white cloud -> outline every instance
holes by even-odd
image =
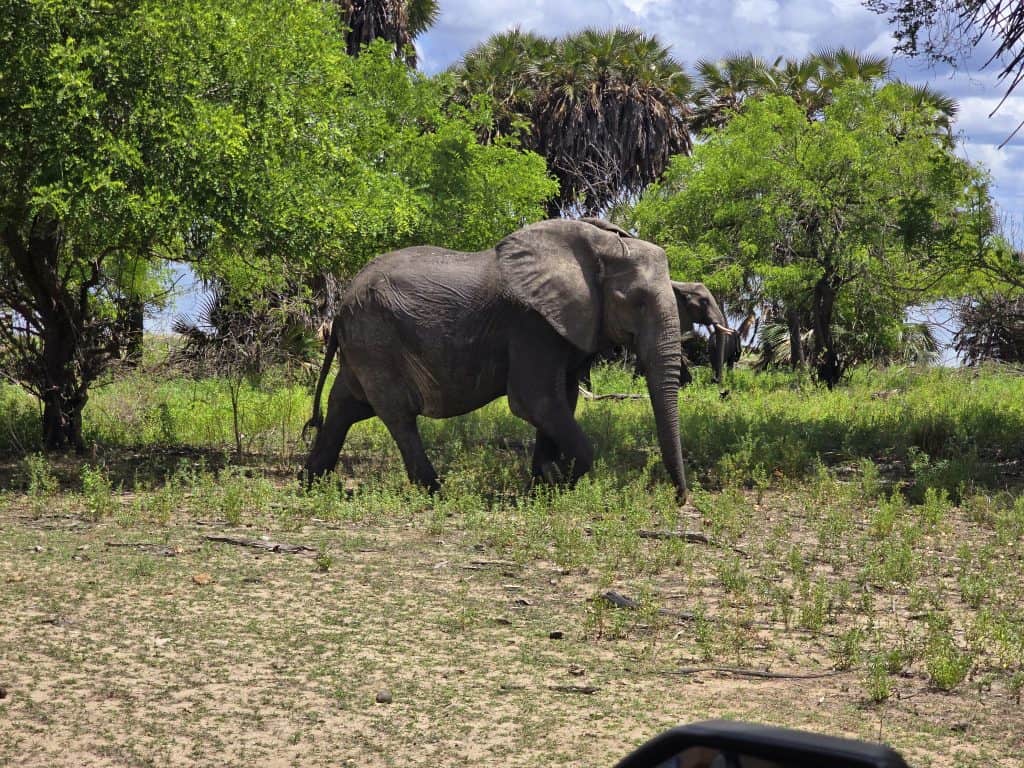
[[[732,15],[734,19],[770,26],[774,26],[778,23],[779,9],[779,3],[775,0],[738,0],[733,7]]]
[[[861,0],[829,0],[829,4],[835,16],[840,19],[846,19],[855,18],[863,13],[865,9],[862,4]]]
[[[1015,96],[1008,98],[1000,105],[1001,96],[983,97],[973,96],[959,99],[960,109],[957,122],[958,127],[971,134],[978,133],[1003,133],[1008,136],[1024,119],[1024,96]]]

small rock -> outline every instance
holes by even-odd
[[[376,704],[390,704],[393,700],[392,694],[389,689],[383,688],[378,691],[375,697]]]
[[[549,633],[549,639],[556,640],[560,640],[564,638],[564,632],[560,630],[554,630]]]
[[[8,693],[6,688],[2,686],[0,686],[0,700],[1,700],[7,697]]]
[[[576,676],[582,676],[586,674],[586,669],[580,665],[574,663],[569,665],[568,671],[571,675]]]
[[[197,573],[192,576],[192,580],[196,585],[203,586],[210,584],[213,580],[211,575],[208,573]]]
[[[43,547],[39,545],[35,545],[33,548],[35,552],[40,553],[44,551],[44,547]]]

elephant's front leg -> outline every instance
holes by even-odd
[[[542,481],[554,484],[558,479],[552,469],[557,468],[560,475],[563,469],[557,465],[560,454],[557,442],[542,430],[537,430],[531,465],[531,473],[535,481]]]
[[[561,479],[573,483],[590,469],[593,463],[593,448],[573,416],[573,411],[565,394],[566,374],[564,370],[546,373],[542,371],[524,369],[522,374],[512,372],[508,395],[511,411],[537,428],[537,437],[532,465],[534,476],[550,482]],[[576,387],[576,378],[571,381]]]
[[[571,469],[569,463],[559,449],[557,441],[543,430],[537,430],[531,468],[533,478],[553,484],[570,475]],[[585,364],[577,370],[567,372],[565,387],[566,401],[571,415],[575,413],[579,395],[579,386],[585,375],[589,373],[590,368],[589,364]]]

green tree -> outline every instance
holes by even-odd
[[[543,214],[543,202],[554,190],[540,160],[505,146],[478,148],[472,137],[487,115],[442,107],[443,84],[410,72],[383,42],[355,61],[346,54],[333,7],[320,2],[217,0],[0,0],[5,26],[0,36],[0,301],[0,373],[35,393],[43,403],[43,443],[49,448],[82,447],[81,415],[90,387],[124,347],[117,310],[130,297],[149,304],[158,298],[151,277],[163,260],[189,261],[200,276],[227,281],[238,294],[279,283],[289,271],[354,270],[376,253],[431,235],[446,243],[482,245]],[[449,226],[432,218],[448,215]]]
[[[820,379],[833,387],[849,360],[833,333],[837,317],[848,327],[865,332],[864,323],[874,314],[869,334],[902,322],[906,306],[963,289],[954,275],[962,276],[990,233],[991,211],[984,174],[954,155],[943,136],[935,135],[932,111],[920,108],[910,87],[895,82],[877,89],[862,80],[837,87],[820,120],[808,120],[805,111],[790,97],[771,96],[751,102],[723,129],[709,135],[690,157],[675,157],[663,183],[650,188],[631,214],[641,236],[667,246],[674,266],[683,274],[700,274],[715,288],[809,316],[815,339],[811,355]]]

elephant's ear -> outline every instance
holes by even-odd
[[[677,306],[682,334],[693,330],[693,325],[697,322],[693,306],[692,305],[694,284],[675,281],[671,281]]]
[[[587,223],[609,232],[613,232],[621,237],[630,238],[634,237],[630,233],[614,224],[603,219],[592,217],[583,217],[578,220]]]
[[[588,353],[596,352],[602,311],[601,270],[601,248],[617,247],[612,235],[597,231],[591,226],[564,220],[548,220],[520,229],[500,241],[495,248],[503,285],[514,298],[541,314],[558,333],[579,349]]]

